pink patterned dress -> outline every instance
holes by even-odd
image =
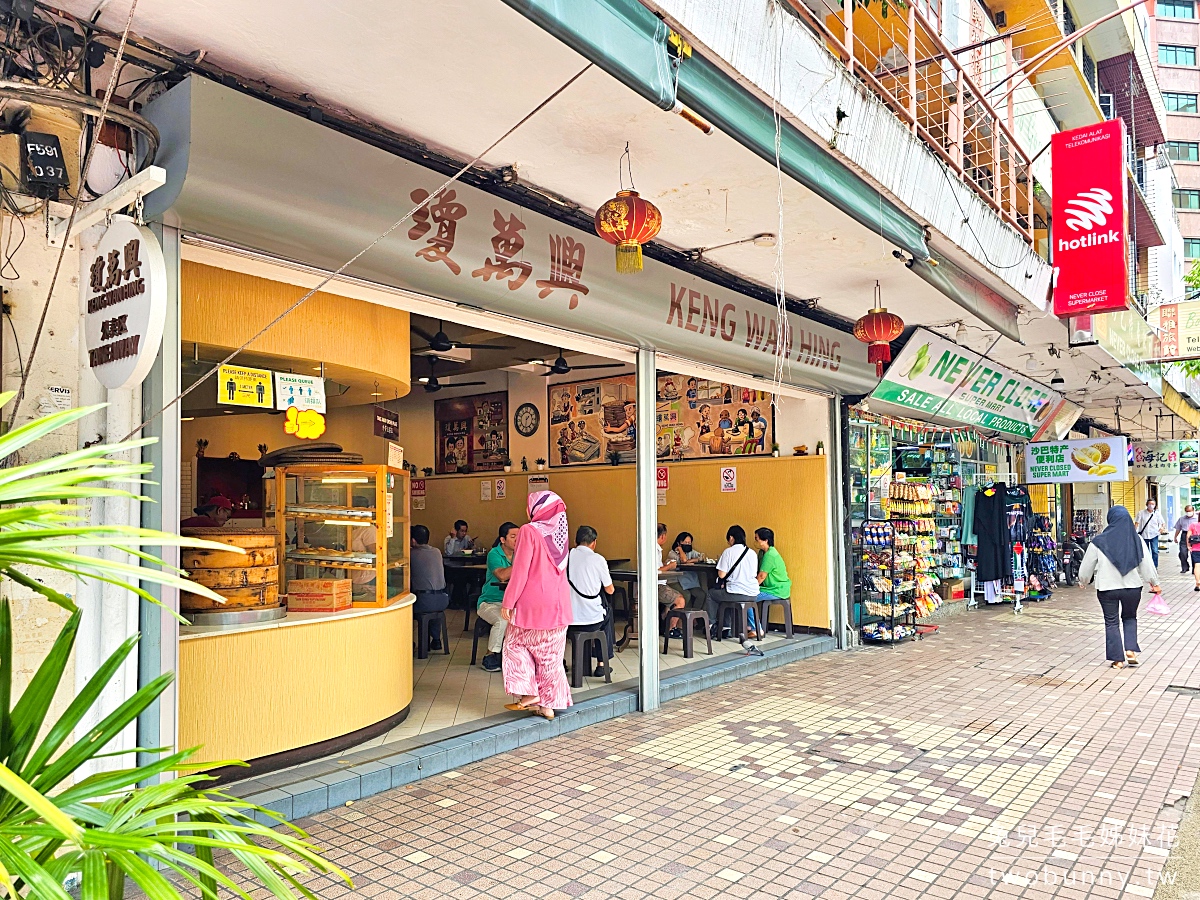
[[[531,522],[520,529],[511,575],[502,604],[503,608],[513,610],[513,615],[505,636],[502,658],[505,691],[517,696],[536,696],[539,706],[563,710],[573,704],[563,661],[567,628],[572,618],[566,571],[568,532],[565,504],[555,493],[545,491],[530,495],[528,505]]]

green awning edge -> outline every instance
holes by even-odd
[[[679,67],[677,96],[673,79],[673,62],[667,42],[670,32],[665,24],[637,0],[502,0],[661,109],[672,109],[676,99],[769,163],[775,164],[775,121],[769,106],[695,50]],[[950,275],[922,263],[930,257],[923,226],[853,170],[789,122],[782,121],[779,164],[789,176],[867,228],[915,258],[914,273],[959,306],[1008,337],[1019,342],[1015,305],[1009,314],[981,303],[975,292],[964,286],[978,280],[963,270]]]

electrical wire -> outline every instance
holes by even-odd
[[[2,314],[7,319],[13,338],[18,360],[19,367],[22,374],[26,371],[18,335],[10,313],[5,307]]]
[[[70,243],[70,237],[83,194],[82,189],[74,199],[63,237],[62,243],[30,350],[29,367],[24,371],[8,422],[8,428],[12,428],[24,398],[29,376],[34,361],[67,248]],[[86,184],[98,141],[108,114],[121,64],[138,1],[132,0],[123,32],[116,53],[112,72],[99,113],[96,133],[89,147],[81,169],[80,184]]]
[[[414,207],[390,225],[387,229],[335,270],[325,275],[320,282],[263,327],[241,345],[152,415],[144,420],[120,441],[127,441],[198,387],[236,357],[268,331],[284,319],[384,240],[416,213],[425,207],[494,149],[572,85],[593,67],[594,63],[589,62],[471,160],[465,164]]]

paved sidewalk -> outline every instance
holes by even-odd
[[[356,881],[354,896],[399,898],[572,897],[601,898],[823,897],[828,900],[933,897],[1150,897],[1167,860],[1185,797],[1192,791],[1200,764],[1200,597],[1181,576],[1167,575],[1170,617],[1141,616],[1143,666],[1116,672],[1105,666],[1100,610],[1091,590],[1068,589],[1016,616],[1008,606],[967,613],[945,621],[939,634],[897,647],[831,653],[673,703],[651,715],[631,715],[300,821]],[[310,885],[323,898],[348,895],[342,884],[321,878]]]

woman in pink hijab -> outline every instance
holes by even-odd
[[[519,698],[507,709],[529,711],[553,720],[555,709],[565,709],[573,704],[563,663],[567,626],[573,621],[566,571],[568,547],[568,529],[565,505],[559,496],[548,490],[530,494],[528,501],[529,523],[521,527],[512,566],[512,573],[504,594],[501,615],[510,623],[505,635],[502,663],[505,690]]]

